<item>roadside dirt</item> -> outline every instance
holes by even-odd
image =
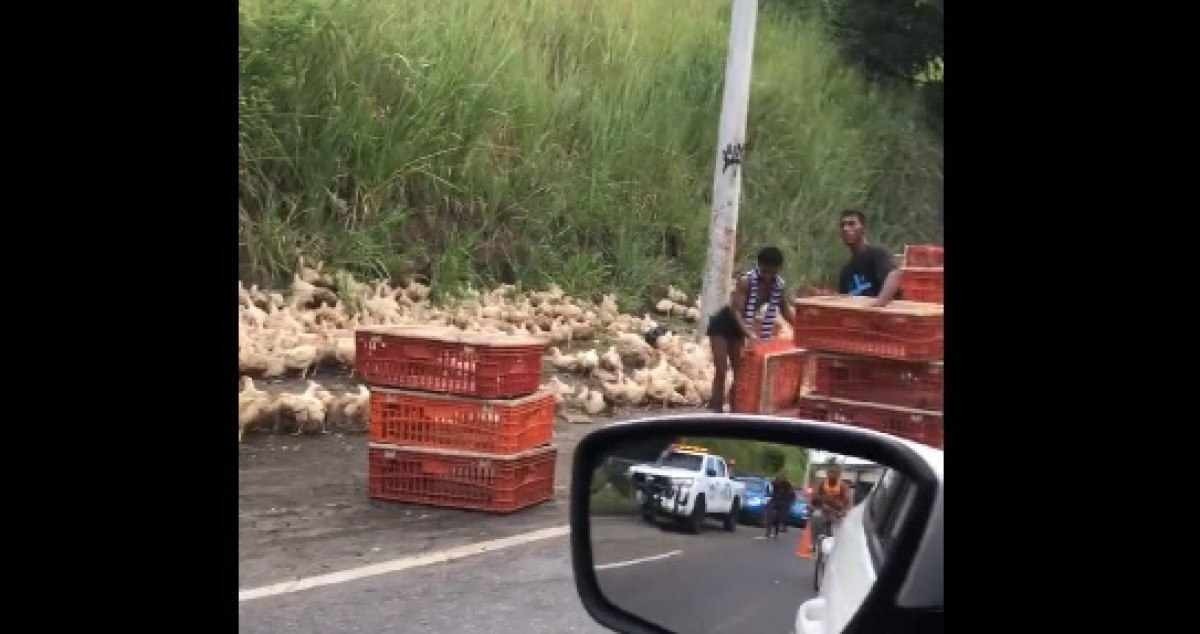
[[[337,433],[295,436],[265,432],[248,433],[239,448],[239,587],[246,588],[340,570],[418,553],[516,534],[567,522],[570,468],[576,444],[590,431],[611,422],[661,413],[665,410],[653,406],[594,418],[592,423],[580,424],[557,420],[552,444],[557,448],[555,495],[551,501],[507,515],[374,501],[367,498],[367,435],[363,433]],[[347,372],[322,370],[314,378],[328,389],[339,391],[355,389],[358,383]],[[306,381],[293,378],[262,383],[259,387],[272,392],[302,390]],[[690,411],[676,408],[671,413]]]

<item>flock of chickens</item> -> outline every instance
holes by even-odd
[[[304,379],[323,363],[354,368],[356,327],[379,325],[418,325],[451,326],[475,334],[532,334],[550,343],[548,360],[556,370],[570,375],[568,382],[555,376],[542,387],[552,390],[561,408],[574,408],[594,416],[616,405],[698,406],[709,399],[714,368],[709,348],[703,342],[675,335],[646,314],[642,318],[619,312],[615,295],[604,295],[599,303],[572,297],[555,285],[544,291],[520,292],[513,285],[502,285],[488,292],[468,289],[437,307],[429,300],[430,288],[412,279],[395,289],[386,282],[360,283],[346,272],[326,273],[321,263],[309,268],[301,259],[287,299],[281,292],[268,292],[239,284],[239,364],[242,380],[239,396],[239,437],[252,428],[290,429],[294,434],[328,432],[330,428],[362,430],[366,427],[369,395],[366,387],[336,396],[311,379],[304,392],[271,394],[256,387],[253,378],[272,379],[295,373]],[[657,312],[695,322],[699,317],[698,300],[689,306],[687,295],[672,287],[656,306]],[[576,353],[563,353],[574,346]]]

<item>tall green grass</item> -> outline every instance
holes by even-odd
[[[560,283],[569,293],[585,295],[612,289],[637,302],[668,282],[698,291],[703,263],[729,18],[727,0],[387,0],[243,0],[240,4],[240,232],[242,277],[264,284],[284,280],[300,254],[369,275],[425,273],[441,291],[466,282]],[[745,262],[766,242],[783,247],[791,281],[827,281],[845,256],[836,234],[837,209],[865,207],[876,239],[890,247],[935,237],[940,184],[940,147],[921,126],[915,95],[876,90],[838,59],[820,24],[768,5],[760,10],[738,242],[739,260]]]

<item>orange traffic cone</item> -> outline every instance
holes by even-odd
[[[798,557],[806,559],[812,559],[814,555],[812,540],[811,522],[806,525],[805,529],[802,533],[795,552]]]

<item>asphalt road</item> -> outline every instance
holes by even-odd
[[[545,633],[606,631],[587,615],[575,591],[567,536],[561,536],[441,563],[293,592],[243,601],[239,605],[239,632],[285,632],[302,634],[368,632]],[[760,539],[760,529],[744,526],[732,534],[713,524],[700,535],[685,534],[670,527],[651,526],[632,516],[594,518],[593,523],[595,560],[602,589],[613,602],[677,632],[789,632],[799,603],[810,596],[812,564],[792,554],[799,531],[792,530],[776,541]]]
[[[499,632],[541,634],[569,632],[590,633],[609,632],[588,616],[575,591],[567,537],[558,537],[458,560],[291,593],[242,602],[239,606],[239,630],[242,634],[263,633],[316,634],[369,633],[422,633],[491,634]]]
[[[733,532],[725,532],[714,519],[708,521],[701,535],[686,534],[670,524],[650,525],[635,517],[594,517],[592,524],[594,554],[601,591],[615,604],[671,630],[691,633],[758,632],[783,634],[792,630],[797,607],[812,596],[812,563],[793,554],[801,532],[795,528],[775,539],[762,539],[763,529],[741,525]]]

